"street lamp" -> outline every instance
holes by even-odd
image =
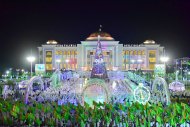
[[[170,57],[165,56],[161,56],[163,57],[160,57],[161,62],[165,63],[164,64],[165,69],[165,73],[166,73],[166,62],[168,62],[169,58]],[[164,75],[165,78],[165,74]]]
[[[31,78],[32,76],[32,64],[35,60],[35,57],[33,56],[29,56],[28,58],[27,56],[27,60],[31,63]]]
[[[167,63],[169,59],[170,58],[166,56],[162,56],[160,59],[162,63],[163,62],[166,69],[166,61]]]
[[[160,59],[162,63],[163,61],[165,65],[166,62],[168,62],[169,58],[170,57],[164,56],[163,55]]]
[[[59,64],[57,65],[59,70],[60,67],[60,64],[61,60],[59,59],[57,59],[56,62],[57,63]]]

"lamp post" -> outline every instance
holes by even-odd
[[[29,56],[28,58],[27,56],[27,60],[31,63],[31,78],[32,76],[32,64],[35,60],[35,57],[33,56]]]
[[[56,61],[58,68],[59,70],[60,68],[60,64],[61,60],[59,59],[56,60]]]
[[[168,62],[169,58],[170,57],[168,57],[164,55],[165,56],[160,57],[161,62],[165,63],[164,64],[165,70],[164,76],[165,78],[166,68],[166,62]]]

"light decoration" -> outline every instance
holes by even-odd
[[[57,69],[60,69],[60,64],[61,60],[60,59],[56,59],[57,67]]]
[[[169,88],[170,90],[179,92],[180,91],[185,91],[185,85],[182,83],[178,81],[175,81],[169,84]]]
[[[66,59],[65,62],[67,63],[71,60],[68,59]]]
[[[57,59],[56,62],[59,63],[62,61],[59,59]]]
[[[32,64],[35,60],[35,57],[34,56],[30,56],[26,58],[31,64],[31,78],[32,76]]]
[[[113,67],[113,71],[117,71],[118,69],[118,67]]]
[[[60,70],[56,70],[53,74],[51,78],[50,78],[52,82],[49,84],[53,87],[59,87],[61,84],[61,75],[62,75]]]
[[[31,56],[27,57],[27,60],[30,62],[34,62],[35,61],[35,57],[34,56]]]
[[[96,78],[93,78],[89,80],[85,83],[81,94],[82,94],[83,100],[82,104],[83,103],[84,105],[84,101],[90,105],[91,106],[92,106],[92,102],[94,101],[99,102],[108,102],[109,94],[109,93],[108,89],[104,80]]]
[[[165,103],[170,104],[171,103],[170,96],[168,89],[168,87],[167,83],[164,78],[158,77],[157,76],[153,82],[152,89],[153,94],[154,93],[157,93],[160,97],[160,101],[163,102],[167,102]]]
[[[107,78],[107,72],[103,58],[103,56],[100,40],[100,35],[98,35],[98,39],[95,55],[95,61],[93,62],[93,66],[91,74],[91,78],[103,78],[103,79]]]
[[[170,57],[164,56],[163,55],[160,59],[161,61],[165,63],[168,62],[169,58]]]
[[[134,61],[136,60],[131,60],[132,63],[136,62]]]
[[[155,41],[153,40],[148,40],[144,41],[144,44],[155,44]]]
[[[110,89],[111,95],[111,99],[112,103],[115,103],[113,104],[117,103],[124,104],[126,101],[131,102],[134,100],[133,97],[134,99],[133,94],[133,90],[131,90],[135,87],[136,89],[136,86],[132,83],[130,81],[124,80],[114,80]]]
[[[47,44],[56,44],[58,43],[54,40],[49,40],[48,39]]]
[[[7,69],[6,74],[8,75],[10,73]]]
[[[150,97],[150,92],[148,88],[147,90],[147,88],[143,86],[143,83],[139,83],[139,85],[134,91],[134,97],[135,101],[136,101],[144,105],[149,101]]]
[[[129,72],[125,72],[126,77],[131,80],[132,80],[137,83],[142,83],[146,85],[151,85],[147,82],[146,82],[145,78],[142,77],[134,73],[127,71]]]
[[[112,86],[113,90],[115,88],[117,84],[115,83],[117,82],[113,81]]]
[[[142,59],[140,59],[136,60],[140,63],[142,62]]]

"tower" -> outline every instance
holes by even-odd
[[[106,79],[107,77],[107,71],[105,65],[105,63],[103,59],[103,55],[100,41],[100,35],[98,35],[98,40],[96,48],[95,57],[95,59],[93,63],[93,67],[91,73],[91,78],[97,78]]]

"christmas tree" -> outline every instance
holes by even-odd
[[[104,60],[103,61],[103,56],[100,40],[100,35],[98,35],[98,39],[95,55],[95,59],[93,63],[93,66],[91,74],[91,78],[99,78],[106,79],[107,77],[107,73]]]

